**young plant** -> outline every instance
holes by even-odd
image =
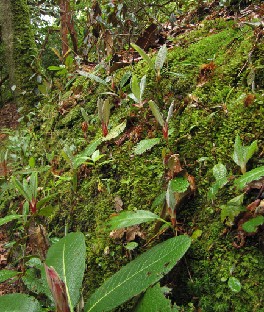
[[[96,161],[97,161],[102,157],[105,155],[99,155],[99,151],[95,151],[100,144],[102,139],[98,139],[88,145],[86,149],[82,152],[76,155],[73,155],[72,148],[67,145],[63,148],[62,153],[63,158],[68,162],[71,168],[72,174],[72,187],[74,192],[78,191],[77,190],[78,178],[78,168],[83,164],[87,162],[87,160],[91,160],[93,165]]]
[[[150,102],[149,100],[149,105],[154,116],[159,124],[161,125],[164,139],[167,140],[168,140],[168,125],[169,121],[172,116],[174,107],[174,102],[172,102],[169,108],[166,120],[165,121],[158,107],[155,102],[151,100]]]
[[[183,235],[171,238],[157,245],[139,256],[134,260],[129,263],[111,277],[89,297],[84,307],[84,312],[93,312],[110,311],[114,309],[130,299],[144,292],[150,287],[155,284],[166,274],[170,271],[183,256],[190,246],[191,240],[188,236]],[[84,275],[86,251],[85,242],[85,236],[81,233],[71,233],[52,245],[48,251],[45,264],[41,267],[41,275],[39,279],[43,283],[49,284],[55,305],[58,312],[73,312],[75,308],[80,300],[80,292]],[[40,311],[40,305],[33,296],[22,294],[15,294],[11,295],[5,295],[0,297],[0,311],[6,311],[6,307],[11,308],[7,311],[22,311],[20,307],[25,307],[24,311]],[[149,308],[150,312],[155,306],[155,302],[151,301]],[[45,294],[50,297],[47,287],[44,286]],[[47,280],[45,283],[45,276],[47,276]]]
[[[234,162],[239,166],[240,166],[242,174],[244,174],[246,171],[246,165],[248,161],[258,149],[257,142],[257,140],[254,141],[250,146],[246,146],[242,145],[239,135],[237,135],[235,140],[233,158]]]
[[[136,104],[134,104],[134,106],[142,108],[145,102],[144,100],[143,102],[143,94],[145,89],[146,83],[146,75],[142,77],[142,78],[139,84],[137,76],[133,75],[131,81],[131,87],[132,93],[128,95],[130,98],[134,100]]]
[[[157,55],[154,63],[150,58],[145,52],[145,51],[140,48],[140,47],[133,43],[131,43],[131,45],[140,55],[147,64],[149,68],[149,69],[154,70],[156,74],[156,78],[158,82],[160,81],[161,77],[161,69],[162,69],[167,57],[167,48],[165,44],[160,48]]]
[[[97,104],[98,110],[98,115],[101,122],[102,128],[103,136],[106,137],[108,133],[108,126],[110,115],[110,103],[108,99],[105,100],[98,98]]]
[[[213,200],[214,200],[218,191],[225,186],[228,182],[226,166],[221,163],[217,163],[213,168],[213,174],[216,181],[214,182],[208,192],[208,199]]]

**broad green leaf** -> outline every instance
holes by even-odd
[[[49,248],[46,259],[46,263],[49,267],[52,266],[56,271],[64,282],[66,286],[69,304],[71,308],[71,312],[73,309],[79,301],[80,295],[80,290],[82,286],[82,282],[84,274],[85,266],[86,249],[85,244],[85,238],[83,234],[79,232],[71,233],[67,235]]]
[[[123,121],[122,123],[118,125],[109,132],[106,137],[103,138],[102,141],[108,141],[113,139],[120,135],[124,130],[126,127],[126,121]]]
[[[143,297],[139,302],[136,307],[135,312],[172,312],[171,301],[165,297],[161,287],[160,287],[159,283],[158,283],[153,286],[147,289],[147,290],[143,296]]]
[[[131,71],[127,71],[122,77],[120,81],[120,88],[123,88],[128,81],[131,77],[132,75]]]
[[[163,192],[155,198],[151,206],[152,210],[153,209],[161,205],[163,205],[166,198],[166,192]]]
[[[106,312],[111,310],[144,291],[149,287],[158,281],[171,270],[187,251],[191,243],[191,239],[187,236],[181,235],[183,236],[174,237],[163,242],[157,245],[141,255],[129,263],[105,282],[89,299],[84,309],[85,312]]]
[[[158,122],[162,127],[164,126],[165,122],[161,113],[160,112],[159,108],[158,107],[154,101],[150,100],[149,103],[149,105],[154,116]]]
[[[1,271],[0,269],[0,283],[1,283],[7,280],[20,274],[23,274],[20,272],[9,270],[2,269]]]
[[[77,71],[80,75],[90,79],[96,82],[100,83],[104,85],[107,85],[107,82],[99,77],[100,76],[94,75],[94,74],[83,71],[77,70]]]
[[[159,49],[155,62],[155,70],[160,71],[162,68],[166,59],[167,55],[167,48],[165,44]]]
[[[143,97],[144,89],[145,91],[146,81],[146,75],[144,75],[141,80],[140,85],[140,101],[142,101]]]
[[[216,195],[220,189],[228,183],[228,179],[225,177],[222,178],[218,180],[214,183],[212,185],[208,192],[208,199],[213,200],[216,198]]]
[[[39,312],[41,311],[41,307],[39,303],[34,297],[26,295],[27,294],[18,293],[16,294],[12,294],[4,295],[0,297],[0,311],[3,312]]]
[[[138,143],[134,149],[134,153],[137,155],[141,155],[142,154],[148,150],[149,150],[156,145],[160,143],[160,138],[151,138],[153,139],[148,139],[142,140]]]
[[[227,224],[231,226],[236,216],[238,216],[240,212],[245,211],[246,209],[243,205],[244,194],[242,194],[232,199],[225,204],[220,207],[221,209],[221,221],[224,222],[228,217]]]
[[[79,154],[80,156],[85,157],[85,156],[90,157],[95,151],[100,144],[101,144],[102,140],[103,139],[99,138],[92,142],[86,147],[84,151]]]
[[[258,167],[250,171],[245,173],[240,177],[234,181],[235,186],[239,189],[241,190],[249,183],[253,181],[261,179],[263,176],[264,178],[264,166],[260,166],[262,167]]]
[[[188,179],[184,177],[179,176],[170,181],[171,183],[171,185],[170,185],[173,192],[182,193],[186,191],[188,189],[189,185]]]
[[[143,210],[139,210],[135,211],[125,211],[120,213],[119,215],[112,217],[109,223],[111,227],[111,230],[113,230],[131,226],[139,224],[156,220],[161,218],[159,216],[149,211]]]
[[[232,291],[237,293],[240,292],[240,291],[242,287],[240,282],[237,278],[233,277],[230,277],[228,280],[228,285],[229,287]]]
[[[218,180],[226,177],[227,173],[226,166],[221,163],[216,164],[213,168],[213,174],[216,180]]]
[[[77,168],[86,162],[86,161],[89,157],[87,156],[76,155],[73,160],[72,165],[72,166],[74,170],[79,169]]]
[[[244,173],[246,172],[246,165],[248,161],[258,149],[257,143],[256,139],[250,146],[243,146],[240,139],[239,135],[237,135],[235,140],[233,158],[234,162],[241,168],[241,172]]]
[[[13,220],[20,219],[24,216],[20,215],[12,214],[14,215],[9,215],[3,218],[0,218],[0,226],[5,224]]]
[[[131,90],[133,94],[137,100],[137,102],[140,102],[141,98],[140,86],[138,80],[138,79],[136,75],[133,75],[131,81]]]
[[[243,230],[247,231],[245,232],[253,233],[257,231],[258,226],[262,225],[263,223],[264,225],[264,216],[260,216],[262,215],[255,217],[246,222],[242,225]]]
[[[155,69],[154,64],[151,60],[149,56],[145,53],[145,51],[140,48],[140,47],[133,43],[131,43],[131,45],[140,55],[147,64],[148,65],[150,69]]]

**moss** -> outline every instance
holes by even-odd
[[[164,67],[160,84],[155,81],[154,73],[149,70],[144,62],[135,65],[132,72],[140,77],[147,73],[148,83],[145,95],[147,99],[155,97],[162,111],[166,114],[168,103],[175,99],[176,110],[169,126],[173,131],[168,142],[162,141],[150,151],[142,155],[134,155],[133,148],[142,139],[153,137],[163,137],[160,129],[148,108],[139,109],[122,102],[121,108],[113,99],[109,128],[112,128],[127,119],[127,126],[123,134],[117,139],[103,143],[97,148],[106,156],[93,166],[89,165],[81,166],[78,175],[78,186],[76,194],[71,191],[70,182],[66,182],[62,179],[70,176],[70,169],[61,158],[61,150],[65,144],[74,144],[77,152],[82,151],[88,144],[84,138],[80,126],[83,119],[80,112],[80,105],[84,107],[91,119],[88,129],[88,142],[101,136],[101,128],[97,115],[96,103],[98,94],[106,91],[104,87],[81,77],[75,80],[73,89],[83,85],[83,97],[86,102],[71,109],[69,113],[61,116],[53,103],[45,104],[39,112],[39,117],[43,123],[37,131],[42,140],[34,144],[35,152],[45,165],[48,161],[43,153],[53,153],[57,156],[58,168],[64,170],[61,174],[61,179],[53,177],[50,172],[44,172],[42,177],[43,187],[58,193],[55,203],[57,209],[49,220],[49,225],[52,236],[62,235],[66,223],[70,231],[80,230],[85,233],[87,241],[87,258],[88,268],[85,279],[85,293],[90,293],[115,271],[130,260],[125,255],[122,239],[116,241],[110,240],[106,225],[110,215],[115,213],[114,199],[118,195],[122,200],[124,210],[143,209],[150,210],[154,199],[166,189],[167,182],[161,154],[164,148],[173,153],[179,153],[186,170],[195,177],[197,188],[196,197],[188,199],[177,212],[178,221],[182,224],[181,230],[190,234],[196,229],[202,230],[202,236],[194,242],[186,257],[186,264],[183,260],[167,282],[173,287],[172,299],[181,307],[182,311],[194,311],[195,307],[207,311],[252,311],[256,308],[261,309],[264,261],[256,238],[251,238],[244,249],[237,250],[231,246],[235,233],[228,229],[226,236],[222,233],[227,229],[220,221],[220,205],[231,199],[237,192],[228,184],[222,190],[214,205],[207,200],[207,193],[212,181],[212,166],[220,161],[226,165],[230,174],[239,174],[239,169],[231,159],[235,136],[239,134],[246,145],[258,138],[259,146],[263,145],[263,124],[260,115],[263,111],[262,69],[257,67],[263,63],[262,49],[261,45],[253,49],[255,41],[254,33],[246,26],[239,28],[233,21],[227,22],[221,19],[203,23],[202,27],[176,39],[178,45],[169,52],[167,67]],[[251,90],[247,83],[249,68],[247,64],[249,52],[254,49],[252,60],[257,72],[255,101],[248,105],[244,105],[244,99]],[[227,279],[232,276],[238,277],[242,285],[241,293],[234,293],[228,288]],[[200,66],[213,60],[216,66],[212,73],[202,82]],[[248,167],[258,166],[262,161],[258,157],[254,157]],[[148,239],[154,235],[151,227],[145,226]],[[116,73],[115,78],[117,85],[125,70]],[[136,253],[140,253],[145,247],[143,242]],[[136,126],[142,129],[134,132]],[[154,212],[159,213],[160,206]]]

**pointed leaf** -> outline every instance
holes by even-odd
[[[20,272],[9,270],[2,269],[0,272],[0,283],[1,283],[20,274],[23,274]]]
[[[67,296],[66,288],[65,284],[56,271],[53,267],[49,267],[45,264],[44,264],[47,280],[50,290],[51,290],[55,305],[56,305],[56,311],[69,312],[70,312],[70,309]]]
[[[176,200],[174,195],[174,191],[172,189],[171,185],[171,181],[169,181],[166,193],[166,200],[168,208],[169,208],[173,211],[175,208],[176,204]]]
[[[155,283],[171,270],[187,251],[191,242],[190,237],[181,235],[177,237],[171,238],[147,251],[134,260],[129,263],[104,283],[90,298],[85,306],[84,312],[106,312],[111,310],[135,296],[139,294]]]
[[[120,81],[120,88],[123,88],[131,77],[132,75],[131,71],[127,71],[122,77]]]
[[[140,47],[133,43],[131,43],[131,45],[140,55],[147,64],[148,65],[150,69],[154,69],[154,65],[150,58]]]
[[[134,152],[136,155],[140,155],[149,150],[156,145],[160,143],[160,138],[151,138],[153,139],[148,139],[142,140],[137,144],[134,150]]]
[[[145,91],[146,81],[146,75],[144,75],[141,80],[140,85],[140,101],[142,101],[143,97],[144,89]]]
[[[149,105],[154,116],[158,122],[162,127],[164,126],[165,122],[163,119],[163,117],[158,107],[154,101],[150,100],[149,103]]]
[[[80,296],[80,291],[82,284],[83,277],[85,268],[85,260],[86,254],[85,239],[83,234],[79,232],[75,233],[71,233],[67,235],[59,241],[51,246],[48,251],[46,259],[46,264],[50,267],[52,266],[56,271],[65,284],[70,308],[72,312],[74,307],[75,307],[79,300]]]
[[[137,100],[137,102],[140,102],[141,99],[140,94],[140,88],[137,76],[135,75],[132,76],[131,84],[131,88],[132,92]]]
[[[260,166],[262,167],[258,167],[250,171],[245,173],[240,177],[234,181],[235,186],[239,189],[241,190],[249,183],[253,181],[261,179],[263,176],[264,178],[264,166]]]
[[[170,181],[171,182],[170,186],[173,192],[181,193],[185,192],[188,188],[190,184],[189,183],[188,179],[184,177],[180,176],[179,176]]]
[[[94,75],[94,74],[83,71],[77,70],[77,71],[80,75],[90,79],[96,82],[100,83],[104,85],[107,85],[107,82],[99,77],[99,76]]]
[[[166,59],[167,55],[167,48],[165,44],[160,48],[155,61],[155,70],[160,71],[162,68]]]
[[[84,151],[79,154],[82,157],[86,157],[84,156],[90,157],[101,143],[102,141],[102,139],[100,138],[92,142],[86,147]]]
[[[120,135],[124,130],[126,127],[126,121],[123,121],[122,123],[118,125],[109,132],[106,137],[103,138],[103,141],[108,141],[113,139]]]
[[[31,193],[27,190],[24,189],[24,185],[18,180],[14,177],[12,177],[12,183],[13,183],[15,187],[24,198],[29,202],[30,202],[32,198]]]
[[[5,224],[13,220],[19,219],[23,217],[22,215],[18,215],[14,214],[15,215],[9,215],[3,218],[0,218],[0,226]]]
[[[111,227],[111,230],[113,230],[131,226],[134,225],[140,224],[146,222],[148,222],[153,221],[161,218],[157,215],[149,211],[143,210],[139,210],[135,211],[125,211],[120,213],[119,215],[112,217],[109,223]]]

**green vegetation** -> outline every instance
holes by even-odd
[[[107,29],[116,34],[125,28],[121,6],[104,4],[96,11],[100,16],[91,20],[91,34],[97,30],[101,35],[87,53],[96,64],[79,67],[71,50],[67,57],[43,56],[49,70],[39,87],[43,97],[36,108],[22,116],[17,130],[4,130],[8,135],[0,149],[0,218],[1,231],[8,233],[9,269],[1,272],[0,279],[5,282],[19,280],[23,285],[23,294],[14,294],[0,297],[0,307],[10,301],[23,303],[29,311],[55,310],[61,299],[66,311],[73,311],[77,305],[85,311],[159,311],[161,306],[164,311],[248,312],[264,311],[262,287],[264,283],[263,230],[264,219],[263,206],[263,99],[264,55],[262,29],[248,24],[256,22],[249,16],[247,22],[234,19],[216,18],[224,12],[239,11],[247,2],[229,3],[224,2],[212,9],[216,16],[204,20],[197,10],[184,25],[188,32],[181,28],[180,17],[189,7],[195,7],[192,1],[177,1],[180,32],[174,38],[173,33],[168,33],[171,47],[162,44],[148,53],[133,43],[131,51],[124,39],[123,51],[128,54],[138,52],[142,59],[113,71],[109,45],[102,49],[102,37],[107,38]],[[43,263],[49,273],[66,294],[57,297],[49,291]],[[79,13],[78,30],[84,28],[84,13]],[[65,263],[69,263],[71,278],[63,268]],[[115,21],[106,19],[111,14],[117,17]],[[163,10],[170,10],[172,4],[168,4]],[[134,6],[140,8],[140,3],[136,2]],[[171,15],[170,23],[176,22]]]

